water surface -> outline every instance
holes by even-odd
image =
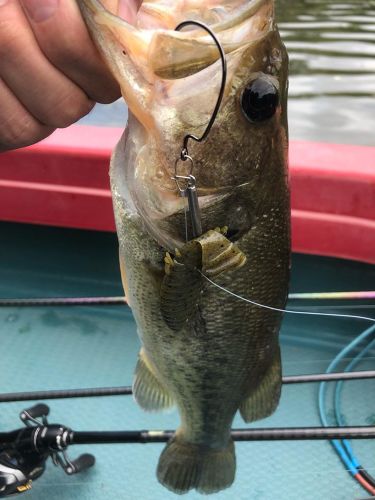
[[[276,0],[277,7],[279,27],[289,52],[290,64],[289,124],[292,138],[343,143],[375,145],[375,0]]]
[[[278,25],[290,55],[290,79],[289,122],[291,138],[318,141],[368,145],[375,146],[375,0],[276,0]],[[127,118],[126,108],[120,101],[108,106],[98,106],[90,115],[83,119],[81,123],[112,126],[123,126]]]

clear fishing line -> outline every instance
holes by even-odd
[[[334,313],[326,313],[320,312],[289,310],[275,307],[262,304],[241,296],[216,283],[205,275],[205,274],[198,270],[199,273],[211,284],[217,288],[230,295],[238,299],[264,309],[280,312],[291,314],[307,315],[314,316],[320,316],[340,318],[351,319],[355,319],[367,321],[375,323],[375,318],[357,315],[344,314]]]

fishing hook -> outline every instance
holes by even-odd
[[[188,20],[179,24],[174,30],[179,31],[186,26],[195,25],[205,30],[211,36],[219,50],[222,68],[222,78],[221,85],[217,101],[211,118],[202,136],[198,138],[194,135],[188,133],[184,138],[183,143],[183,147],[181,151],[181,158],[184,162],[188,155],[188,142],[190,138],[198,142],[204,141],[207,137],[215,121],[222,102],[226,84],[227,74],[227,65],[224,51],[218,39],[211,29],[203,23],[192,20]]]
[[[179,24],[175,29],[177,32],[186,26],[195,25],[208,32],[214,41],[219,51],[222,68],[222,79],[219,93],[213,113],[205,130],[201,138],[191,134],[186,135],[183,140],[183,144],[180,155],[180,158],[176,160],[175,167],[175,176],[171,178],[175,181],[181,196],[187,196],[192,228],[192,234],[194,238],[202,235],[202,225],[196,185],[196,178],[192,175],[194,166],[193,159],[189,156],[188,149],[188,140],[192,139],[198,142],[204,141],[207,137],[215,121],[221,105],[225,89],[227,76],[227,67],[225,53],[218,39],[211,29],[204,24],[200,22],[192,20],[188,20]],[[191,164],[189,176],[177,174],[178,161],[187,161],[188,159]],[[181,187],[180,183],[182,180],[185,184],[184,188]],[[187,227],[186,232],[187,235]]]

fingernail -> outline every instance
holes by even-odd
[[[137,9],[136,2],[133,0],[119,0],[118,11],[118,16],[125,20],[131,24],[134,24],[136,20],[137,14]]]
[[[54,14],[57,9],[60,0],[22,0],[22,4],[26,11],[29,17],[35,22],[41,22],[46,20]]]

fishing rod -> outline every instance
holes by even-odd
[[[174,431],[168,430],[156,431],[150,430],[128,431],[82,431],[76,432],[64,425],[49,423],[47,417],[50,411],[49,407],[42,403],[21,411],[20,418],[26,426],[10,432],[0,433],[0,498],[22,493],[31,489],[32,483],[45,472],[47,459],[51,458],[54,464],[61,467],[67,475],[72,475],[87,470],[95,464],[95,457],[90,454],[83,454],[73,461],[67,456],[67,448],[72,445],[105,444],[132,444],[163,443],[168,441],[174,435]],[[274,441],[297,440],[358,439],[375,439],[375,426],[353,426],[349,427],[309,427],[234,429],[231,434],[234,441]]]
[[[40,391],[18,392],[0,394],[0,403],[42,400],[69,399],[76,398],[98,397],[119,396],[132,395],[132,386],[120,386],[118,387],[90,388]],[[366,370],[364,371],[341,372],[301,375],[283,376],[282,381],[283,385],[299,384],[306,383],[316,383],[337,381],[375,379],[375,370]]]
[[[100,296],[96,297],[68,297],[14,298],[0,298],[0,307],[33,307],[56,306],[85,306],[108,305],[127,305],[127,299],[123,296]],[[354,292],[337,292],[289,293],[288,299],[294,301],[317,300],[321,301],[330,300],[370,300],[375,299],[375,291],[356,291]]]

